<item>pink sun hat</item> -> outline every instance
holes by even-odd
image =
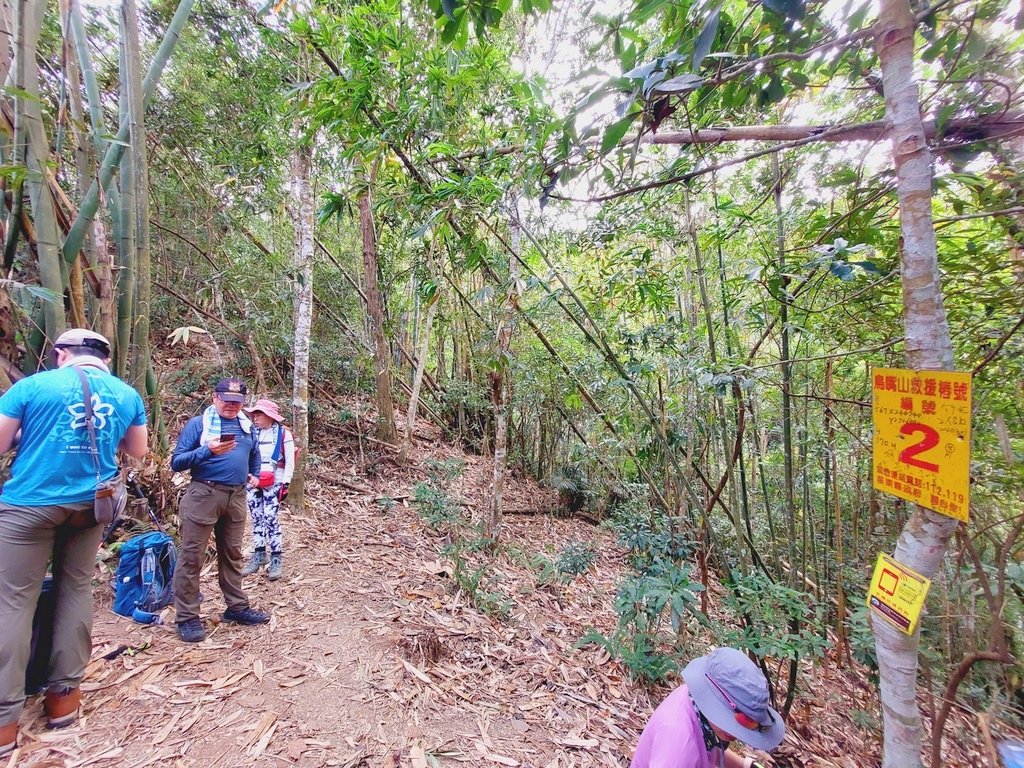
[[[283,423],[284,418],[280,413],[277,405],[274,401],[267,399],[259,399],[251,406],[242,409],[250,416],[256,412],[262,412],[273,420],[279,423]]]

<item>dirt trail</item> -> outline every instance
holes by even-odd
[[[217,623],[224,608],[212,563],[204,571],[202,585],[208,640],[195,646],[181,643],[174,634],[172,609],[163,612],[169,624],[145,627],[111,613],[108,566],[96,591],[95,649],[85,682],[84,713],[77,727],[52,733],[45,731],[38,697],[22,718],[21,748],[0,768],[114,766],[208,767],[279,766],[374,768],[465,766],[544,768],[625,767],[645,720],[665,693],[636,687],[604,651],[574,647],[590,627],[609,634],[615,623],[612,605],[625,562],[610,533],[586,523],[537,513],[557,507],[555,495],[526,480],[511,478],[506,498],[508,514],[500,548],[472,592],[456,589],[453,560],[441,554],[455,539],[444,525],[431,529],[409,503],[414,485],[426,477],[423,460],[465,459],[465,472],[450,490],[464,516],[483,506],[492,467],[487,460],[465,456],[434,439],[407,468],[343,446],[313,471],[306,510],[285,512],[285,578],[271,584],[261,573],[245,582],[253,603],[272,612],[271,624],[252,628]],[[873,690],[860,672],[807,668],[804,687],[789,718],[786,741],[775,754],[779,767],[854,768],[879,764],[875,730],[854,725],[856,716],[878,707]],[[582,542],[597,552],[595,566],[566,585],[545,583],[537,558],[555,559],[567,544]],[[975,739],[948,738],[949,766],[978,766],[985,761]],[[486,561],[463,528],[464,579]],[[694,626],[685,655],[705,653],[712,638]]]
[[[571,648],[587,628],[565,607],[587,605],[594,623],[610,625],[610,593],[618,566],[615,554],[600,554],[596,574],[554,591],[537,587],[527,562],[533,551],[555,552],[568,541],[608,539],[587,523],[538,516],[510,517],[506,535],[509,552],[487,588],[514,601],[510,622],[490,618],[465,603],[468,597],[451,588],[451,571],[438,556],[447,539],[424,525],[405,499],[422,471],[388,468],[389,477],[349,477],[332,486],[326,477],[312,483],[306,511],[285,513],[285,578],[273,584],[259,574],[245,582],[252,601],[273,613],[271,624],[253,629],[216,623],[224,608],[212,564],[204,572],[202,585],[208,640],[193,647],[177,640],[170,609],[164,626],[141,626],[111,613],[109,589],[98,587],[93,659],[85,683],[84,714],[77,728],[46,733],[37,699],[22,719],[22,747],[10,766],[368,766],[504,765],[509,766],[624,766],[638,727],[636,694],[601,653]],[[510,508],[552,504],[551,493],[521,482],[508,493]],[[463,500],[483,490],[489,469],[470,465],[460,485]],[[388,511],[375,499],[384,493],[400,502]],[[104,655],[123,646],[138,649],[107,660]]]

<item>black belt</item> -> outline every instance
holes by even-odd
[[[203,479],[193,478],[193,482],[197,482],[218,490],[233,491],[240,490],[245,487],[245,483],[239,484],[232,484],[220,483]]]

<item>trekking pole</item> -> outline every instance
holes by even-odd
[[[127,481],[137,498],[145,500],[147,513],[155,526],[162,534],[167,532],[156,514],[150,499],[143,489],[138,479],[137,473],[133,470],[129,470],[127,477]]]

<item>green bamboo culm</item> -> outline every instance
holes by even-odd
[[[129,122],[125,116],[121,122],[115,141],[110,144],[105,152],[97,179],[93,181],[83,198],[76,218],[69,230],[63,246],[63,258],[71,263],[82,248],[89,226],[97,212],[100,200],[99,190],[108,188],[121,161],[129,135]],[[182,0],[173,17],[143,81],[143,103],[147,103],[151,98],[161,75],[174,49],[194,4],[195,0]]]

